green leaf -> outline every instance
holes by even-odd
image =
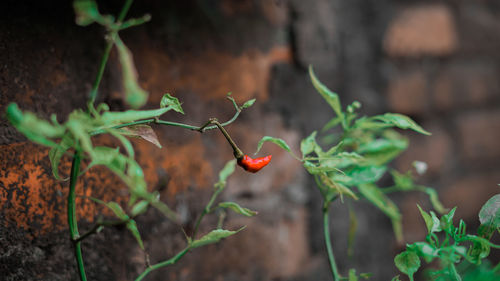
[[[276,138],[268,136],[264,136],[259,142],[258,144],[257,151],[254,153],[256,154],[259,152],[265,142],[271,142],[277,145],[288,152],[293,155],[290,148],[287,143],[283,140],[279,138]]]
[[[390,280],[393,281],[401,281],[400,276],[398,275],[394,277]]]
[[[433,207],[438,213],[442,214],[446,212],[447,210],[439,200],[437,192],[432,188],[426,188],[425,191],[426,194],[428,194],[430,201]]]
[[[403,138],[397,138],[391,139],[388,138],[384,139],[379,139],[360,144],[356,152],[362,155],[367,159],[365,160],[373,165],[383,165],[387,163],[392,160],[408,147],[408,141]]]
[[[326,124],[325,124],[321,131],[324,132],[336,126],[342,122],[342,119],[340,117],[336,117],[332,119]]]
[[[181,104],[177,98],[172,96],[168,93],[166,93],[162,98],[160,103],[160,107],[163,108],[167,107],[171,107],[173,110],[182,114],[184,114],[184,112],[181,106]]]
[[[407,250],[413,252],[417,253],[420,257],[424,258],[425,261],[429,263],[430,262],[435,258],[439,256],[439,250],[437,249],[433,246],[428,243],[424,242],[416,242],[410,245],[407,245]]]
[[[190,245],[190,248],[196,248],[211,244],[217,243],[218,242],[222,239],[226,238],[235,234],[239,232],[245,228],[243,227],[238,230],[234,231],[225,230],[223,229],[212,230],[212,231],[201,238],[197,240],[192,241]]]
[[[479,213],[479,219],[481,223],[482,224],[486,225],[490,225],[496,228],[500,228],[500,194],[497,194],[492,197],[484,204]]]
[[[429,135],[431,135],[431,133],[425,130],[409,117],[401,114],[393,113],[387,113],[385,114],[372,117],[373,119],[381,121],[387,124],[390,124],[402,129],[411,129],[422,134]]]
[[[337,94],[331,91],[323,84],[318,80],[314,73],[312,66],[309,66],[309,73],[312,83],[315,88],[335,112],[340,119],[343,120],[344,118],[344,114],[342,111],[340,102],[339,97]]]
[[[59,169],[58,169],[60,161],[62,157],[66,152],[68,150],[72,147],[73,147],[74,143],[73,139],[69,135],[65,135],[57,145],[53,146],[49,152],[49,158],[51,163],[52,171],[52,172],[54,176],[57,180],[66,180],[69,178],[63,179],[61,179],[59,175]]]
[[[363,162],[364,158],[364,157],[354,152],[342,152],[340,153],[339,153],[334,156],[330,156],[321,157],[319,158],[319,162],[321,167],[329,167],[333,169],[333,170],[337,170],[345,168],[354,165],[359,165]]]
[[[149,205],[149,202],[145,200],[141,200],[132,207],[131,212],[131,216],[134,217],[145,212],[146,212],[147,209]]]
[[[171,220],[178,223],[179,219],[177,213],[174,212],[168,205],[163,202],[159,200],[159,195],[153,194],[153,195],[149,202],[153,207],[160,211],[164,215]]]
[[[236,160],[234,159],[227,162],[224,167],[219,173],[219,180],[214,186],[215,188],[222,189],[226,186],[226,182],[228,177],[235,171]]]
[[[357,166],[353,168],[345,171],[346,175],[349,176],[350,180],[343,183],[349,186],[358,186],[362,184],[373,183],[377,182],[384,174],[388,168],[385,166]]]
[[[141,249],[144,250],[144,247],[139,230],[138,230],[136,222],[132,219],[129,219],[126,224],[127,229],[129,229],[129,230],[137,241]]]
[[[105,206],[112,210],[117,217],[123,220],[128,220],[129,218],[122,208],[118,203],[112,201],[110,202],[105,203]]]
[[[253,211],[247,208],[242,207],[236,203],[232,202],[223,202],[218,204],[218,206],[222,208],[227,208],[232,210],[239,214],[249,217],[257,215],[257,211]]]
[[[390,218],[393,224],[395,235],[398,241],[402,241],[401,215],[397,207],[376,185],[367,183],[358,185],[358,189],[363,196],[375,206],[378,208]]]
[[[244,103],[241,107],[241,109],[245,109],[250,107],[255,103],[256,99],[255,98],[250,100],[249,100]]]
[[[150,142],[155,145],[159,148],[162,148],[157,136],[153,129],[148,125],[136,125],[132,126],[126,127],[119,129],[119,132],[125,135],[139,137],[145,140]]]
[[[16,103],[11,103],[7,106],[6,113],[7,118],[13,126],[30,140],[36,143],[48,146],[54,146],[57,144],[51,139],[62,137],[65,133],[65,128],[58,124],[52,124],[45,120],[39,119],[36,115],[32,113],[27,111],[23,113],[19,108]]]
[[[425,222],[429,234],[432,233],[441,231],[440,222],[440,221],[433,212],[431,212],[432,216],[428,213],[426,212],[417,204],[417,206]]]
[[[403,174],[395,170],[391,170],[391,174],[393,178],[393,180],[395,184],[399,189],[407,191],[407,190],[411,190],[414,186],[414,184],[412,176],[410,172]]]
[[[349,270],[349,274],[348,281],[358,281],[358,278],[356,274],[356,270],[353,268]]]
[[[81,26],[85,26],[89,25],[98,20],[101,16],[98,10],[98,8],[96,2],[92,0],[77,0],[73,2],[73,6],[76,16],[76,23]]]
[[[306,138],[301,141],[300,147],[303,157],[304,157],[308,154],[312,153],[313,152],[315,147],[318,145],[315,138],[317,133],[318,132],[314,131]]]
[[[454,232],[453,219],[455,212],[457,207],[454,207],[449,213],[442,216],[440,222],[441,229],[445,230],[447,233],[451,234]]]
[[[471,239],[469,236],[468,239],[469,241],[473,241],[473,245],[470,249],[468,255],[468,260],[473,263],[478,264],[480,264],[482,260],[489,256],[490,251],[491,249],[490,245],[486,241],[488,240],[475,239]]]
[[[122,69],[122,79],[123,87],[125,91],[125,103],[134,108],[138,108],[144,105],[147,101],[148,97],[148,93],[139,86],[137,78],[137,74],[132,55],[130,51],[121,40],[117,34],[115,40],[115,45],[118,51],[119,59]]]
[[[410,280],[413,280],[413,276],[416,271],[417,273],[417,271],[421,265],[421,262],[418,256],[414,252],[410,251],[404,251],[396,256],[394,259],[395,264],[398,269],[402,272],[409,276]]]
[[[121,112],[106,112],[102,114],[101,118],[106,126],[110,126],[119,124],[132,122],[138,120],[151,118],[158,117],[172,109],[170,106],[165,108],[156,109],[150,110],[129,110]]]
[[[352,190],[340,183],[336,182],[332,178],[328,177],[326,173],[321,173],[320,176],[321,182],[328,187],[329,187],[328,193],[332,193],[328,196],[332,198],[332,194],[335,195],[335,193],[338,193],[341,197],[342,202],[343,200],[343,195],[345,194],[356,200],[358,200],[358,198],[355,193],[352,192]]]

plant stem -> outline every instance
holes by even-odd
[[[117,19],[118,22],[122,22],[124,19],[129,9],[132,4],[133,0],[126,0],[126,1],[120,12],[120,13]]]
[[[500,271],[500,261],[493,269],[492,271],[495,272]]]
[[[97,96],[97,91],[99,87],[107,62],[109,58],[110,52],[114,44],[114,39],[113,41],[114,36],[118,31],[114,31],[109,34],[109,39],[106,45],[104,52],[102,56],[97,75],[92,87],[89,98],[88,105],[89,107],[93,107]],[[118,22],[122,22],[126,15],[133,1],[134,0],[127,0],[121,10],[117,20]]]
[[[458,281],[462,281],[462,279],[458,273],[454,264],[452,262],[449,266],[450,273],[453,275],[454,279],[454,280]]]
[[[196,235],[200,224],[203,218],[206,214],[210,213],[211,206],[212,206],[218,195],[222,190],[221,188],[216,188],[209,201],[205,207],[203,211],[198,218],[195,224],[194,230],[192,236],[193,239],[196,239]]]
[[[233,149],[233,153],[236,159],[240,159],[244,157],[244,155],[242,151],[238,148],[236,144],[229,135],[222,125],[216,119],[212,119],[211,122],[211,123],[216,125],[220,130]]]
[[[173,257],[167,260],[148,267],[148,268],[135,279],[135,281],[139,281],[141,280],[152,271],[160,268],[166,266],[171,265],[175,263],[187,253],[191,248],[188,246],[178,253]]]
[[[97,75],[92,87],[90,94],[89,99],[88,105],[93,107],[96,99],[97,97],[97,91],[99,87],[107,62],[108,61],[110,52],[114,43],[112,40],[109,40],[106,45],[104,52],[102,56]]]
[[[325,201],[323,205],[323,221],[324,233],[325,243],[327,250],[330,266],[334,281],[339,281],[340,279],[340,275],[339,275],[332,248],[330,235],[329,228],[329,209],[331,201]]]
[[[131,219],[132,219],[134,218],[130,218],[130,219],[117,221],[101,221],[97,223],[89,230],[83,234],[78,237],[75,241],[76,242],[82,241],[91,235],[97,233],[99,229],[99,228],[103,227],[112,226],[116,226],[120,225],[125,224]]]
[[[160,120],[156,118],[150,118],[122,124],[111,127],[113,129],[118,129],[120,128],[143,124],[150,124],[152,123],[161,125],[181,127],[182,128],[200,132],[202,133],[209,130],[213,130],[219,127],[215,125],[210,126],[206,126],[212,121],[210,121],[206,124],[202,126],[195,126],[176,122],[166,121]],[[233,117],[229,120],[219,125],[224,127],[234,122],[240,114],[241,110],[236,106],[236,111]],[[97,135],[109,132],[107,129],[100,129],[89,133],[91,137]]]
[[[75,250],[75,256],[81,281],[87,281],[84,266],[83,258],[81,248],[81,242],[82,241],[78,240],[79,236],[77,220],[76,214],[75,197],[76,197],[75,188],[77,180],[79,174],[81,158],[81,151],[77,149],[74,154],[72,163],[70,179],[70,188],[68,194],[67,210],[68,224],[69,226],[71,239],[73,242]]]

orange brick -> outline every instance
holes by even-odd
[[[458,44],[454,21],[452,14],[447,7],[439,4],[433,5],[424,5],[407,8],[401,11],[390,24],[388,28],[383,42],[385,51],[392,56],[411,56],[430,55],[437,56],[448,55],[454,52],[457,48]]]

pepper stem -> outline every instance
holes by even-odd
[[[229,135],[227,131],[224,128],[218,121],[216,118],[211,118],[204,126],[200,127],[200,131],[205,127],[211,124],[213,124],[217,126],[222,133],[233,149],[233,154],[237,160],[242,159],[244,156],[243,152],[240,150],[236,144]]]

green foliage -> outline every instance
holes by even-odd
[[[70,113],[63,124],[59,123],[55,115],[51,115],[50,120],[44,120],[29,112],[20,110],[17,104],[12,103],[7,106],[6,117],[15,128],[33,142],[50,147],[49,157],[54,177],[58,180],[62,180],[59,174],[59,167],[64,155],[73,155],[68,202],[68,221],[81,281],[87,281],[81,249],[81,241],[90,235],[99,232],[102,227],[123,224],[135,238],[141,249],[145,249],[135,218],[146,212],[149,206],[155,208],[177,224],[179,216],[160,200],[160,194],[156,191],[149,192],[142,168],[135,159],[135,151],[128,137],[141,138],[161,148],[160,140],[149,124],[170,125],[203,132],[203,128],[185,124],[160,120],[159,117],[171,110],[184,114],[181,104],[177,98],[167,93],[161,99],[159,109],[136,110],[147,103],[148,94],[139,84],[132,53],[121,39],[118,32],[124,29],[141,24],[150,20],[150,16],[146,15],[140,18],[124,20],[133,0],[126,0],[116,20],[113,16],[100,14],[97,4],[94,0],[75,0],[73,4],[77,24],[84,26],[97,23],[106,28],[107,46],[101,61],[98,73],[90,93],[86,109],[77,109]],[[75,189],[77,178],[87,170],[99,166],[103,166],[110,170],[128,186],[130,196],[126,210],[116,202],[105,202],[96,198],[89,198],[112,211],[118,220],[108,222],[99,220],[96,226],[83,235],[79,235],[75,204]],[[104,103],[94,106],[100,82],[111,50],[114,45],[116,47],[122,72],[122,89],[124,93],[124,103],[133,109],[119,112],[110,111],[109,105]],[[188,247],[170,259],[149,267],[135,280],[141,280],[152,270],[174,263],[191,249],[218,242],[222,239],[235,234],[244,228],[234,231],[218,229],[195,241],[196,230],[188,240]],[[196,229],[204,216],[213,211],[211,207],[220,192],[224,190],[227,178],[234,172],[236,159],[228,162],[219,174],[219,180],[214,186],[214,193],[197,222]],[[93,146],[93,136],[107,134],[113,136],[121,146]],[[233,202],[222,202],[217,207],[232,210],[247,217],[258,214]],[[236,119],[243,109],[250,107],[255,103],[255,99],[247,101],[240,108],[232,97],[228,96],[234,105],[236,112],[232,119],[224,123],[223,126],[230,124]],[[86,170],[80,173],[80,165],[82,161],[86,163]]]
[[[192,241],[189,246],[191,247],[189,248],[196,248],[211,244],[217,243],[218,242],[222,239],[226,238],[235,234],[244,229],[244,227],[243,227],[238,230],[234,231],[220,229],[212,230],[212,231],[201,238],[197,240]]]
[[[481,226],[478,231],[478,235],[467,234],[465,222],[460,220],[457,228],[453,223],[453,219],[456,209],[455,207],[447,213],[438,218],[435,213],[431,211],[427,214],[421,207],[417,205],[428,230],[428,234],[424,242],[417,242],[407,245],[406,250],[399,254],[395,259],[395,263],[399,270],[409,276],[411,281],[413,274],[420,268],[420,258],[429,263],[437,259],[441,268],[435,269],[429,269],[426,273],[429,280],[499,280],[500,274],[497,269],[493,270],[484,270],[486,266],[481,266],[482,261],[489,255],[491,248],[500,248],[499,245],[492,244],[489,240],[493,234],[491,231],[491,222],[497,219],[496,208],[500,195],[495,195],[485,204],[481,210],[480,215]],[[410,256],[413,265],[409,271],[405,265]],[[439,239],[439,235],[444,236],[444,239]]]
[[[245,109],[250,107],[255,103],[256,99],[252,99],[247,101],[241,106],[241,109]]]
[[[488,200],[485,204],[481,209],[479,215],[479,219],[482,225],[487,225],[496,228],[500,229],[500,194],[497,194]]]
[[[389,168],[390,162],[408,148],[408,140],[397,130],[408,129],[427,135],[431,135],[409,117],[395,113],[389,113],[368,117],[359,117],[357,112],[361,107],[361,103],[355,101],[351,104],[343,107],[337,94],[326,87],[316,76],[313,69],[309,66],[309,73],[312,84],[316,90],[335,113],[334,117],[324,125],[320,133],[314,131],[300,142],[301,159],[293,155],[289,146],[282,140],[270,137],[264,137],[259,143],[259,149],[264,141],[272,141],[301,161],[305,169],[313,176],[324,201],[323,214],[327,216],[329,204],[338,198],[344,203],[344,197],[356,200],[364,198],[390,218],[396,238],[400,243],[403,239],[401,214],[396,204],[386,194],[397,191],[419,191],[428,194],[432,204],[438,213],[442,213],[446,210],[437,198],[437,193],[431,188],[415,184],[412,172],[401,173]],[[399,266],[412,275],[416,270],[416,264],[420,262],[414,253],[402,255],[398,259]],[[336,281],[340,279],[330,247],[329,237],[325,237],[333,276]],[[355,217],[351,211],[350,219],[352,226],[349,231],[349,248],[351,249],[355,237],[356,221]],[[392,175],[394,186],[380,187],[378,183],[388,172]],[[349,280],[356,280],[353,270],[349,274]],[[329,140],[322,143],[318,140]],[[325,223],[324,228],[330,227]]]
[[[226,208],[230,209],[239,214],[249,217],[257,215],[257,211],[253,211],[247,208],[242,207],[236,203],[232,202],[223,202],[218,204],[218,206],[222,208]]]
[[[419,257],[413,252],[404,252],[402,253],[397,255],[394,259],[394,261],[398,269],[409,276],[410,280],[413,280],[413,276],[416,271],[417,273],[417,271],[421,264]]]
[[[265,142],[269,142],[273,143],[277,145],[288,152],[293,155],[289,146],[285,141],[279,138],[272,137],[268,136],[265,136],[259,141],[257,149],[255,153],[256,154],[260,151],[262,147]]]
[[[161,108],[170,107],[175,111],[180,113],[183,114],[184,114],[184,112],[178,99],[174,97],[167,93],[167,94],[164,95],[161,100],[160,105]]]

